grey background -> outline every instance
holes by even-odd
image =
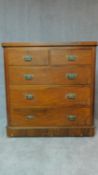
[[[6,119],[5,101],[4,80],[3,57],[3,51],[0,47],[0,175],[32,175],[30,174],[39,175],[79,175],[98,175],[98,118],[96,121],[96,129],[97,131],[95,137],[81,138],[72,138],[68,137],[58,138],[8,138],[5,131]],[[0,0],[0,42],[13,41],[66,41],[98,40],[98,0]],[[96,118],[98,111],[98,78],[96,77]],[[98,74],[98,65],[97,68],[96,75]],[[98,61],[98,55],[97,58]]]
[[[84,41],[94,40],[98,40],[98,0],[0,0],[0,42],[19,41],[43,41],[41,42],[49,41],[53,42],[58,41],[68,42],[69,41],[79,41],[86,40]],[[4,114],[5,110],[5,101],[4,80],[3,57],[3,51],[1,47],[0,50],[0,106],[1,116],[0,114],[1,120],[5,118]],[[98,104],[98,89],[97,87],[98,81],[96,77],[96,107]],[[97,116],[98,110],[96,110],[96,118]],[[98,67],[96,72],[96,76],[98,72]]]

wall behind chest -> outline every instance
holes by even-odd
[[[83,1],[79,0],[0,0],[0,42],[13,41],[65,41],[94,40],[98,40],[98,1],[96,0],[87,0]],[[5,107],[4,104],[4,89],[3,66],[3,62],[2,55],[3,57],[2,49],[0,49],[0,95],[1,93],[0,98],[1,98],[0,105],[3,112]],[[96,95],[96,107],[98,103],[97,98],[98,95]],[[98,89],[98,85],[97,84],[96,90],[96,94],[98,94],[97,89]],[[98,73],[98,67],[97,69],[97,75]]]
[[[98,1],[96,0],[87,0],[83,1],[79,0],[29,0],[0,0],[0,41],[33,41],[57,41],[90,40],[98,40],[98,34],[97,30],[98,26],[98,10],[97,12],[98,6]]]

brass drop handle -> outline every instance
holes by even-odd
[[[34,119],[34,116],[32,115],[28,115],[27,114],[26,119],[30,120]]]
[[[32,94],[26,94],[25,96],[27,100],[31,100],[35,98],[34,97]]]
[[[72,100],[76,98],[76,94],[74,93],[70,93],[66,95],[67,99],[68,99]]]
[[[69,80],[72,80],[77,78],[78,74],[76,73],[67,73],[66,76]]]
[[[24,61],[28,62],[32,61],[32,56],[31,55],[27,55],[25,56],[24,57]]]
[[[24,74],[24,79],[27,80],[32,80],[34,76],[31,74]]]
[[[68,55],[67,58],[68,61],[75,61],[77,57],[74,55]]]
[[[73,121],[77,120],[76,119],[76,115],[69,115],[67,116],[68,120]]]

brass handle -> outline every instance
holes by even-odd
[[[32,94],[26,94],[25,96],[27,100],[31,100],[35,98],[34,97]]]
[[[24,74],[25,81],[26,80],[32,80],[33,76],[34,75],[28,74]]]
[[[32,61],[32,56],[31,55],[27,55],[24,57],[24,61],[28,62]]]
[[[31,120],[35,117],[32,115],[28,115],[27,114],[26,119]]]
[[[76,119],[76,115],[68,115],[68,120],[73,121],[77,120]]]
[[[66,95],[68,99],[75,99],[76,98],[76,94],[74,93],[70,93]]]
[[[78,74],[76,73],[67,73],[66,76],[69,80],[72,80],[77,78]]]
[[[68,61],[75,61],[77,57],[74,55],[68,55],[67,58]]]

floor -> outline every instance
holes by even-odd
[[[98,129],[96,129],[96,134],[94,137],[86,138],[73,138],[69,137],[57,138],[9,138],[6,136],[5,127],[6,124],[5,117],[0,121],[0,175],[31,175],[98,175]],[[96,121],[96,128],[98,128],[98,118]],[[1,111],[3,110],[2,108]]]

